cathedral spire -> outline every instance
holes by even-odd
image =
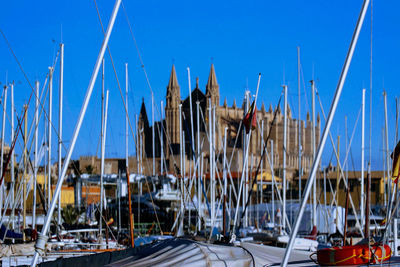
[[[175,66],[173,65],[172,64],[172,68],[169,81],[167,88],[167,96],[172,93],[175,93],[177,90],[179,93],[180,96],[180,86],[179,86],[176,74]]]
[[[169,81],[167,88],[167,99],[166,108],[169,107],[179,108],[178,107],[178,106],[180,102],[180,86],[179,86],[176,74],[175,66],[173,65],[172,64],[172,68]]]
[[[219,96],[220,98],[219,91],[219,87],[216,76],[214,66],[214,64],[211,65],[210,73],[208,79],[208,81],[206,87],[206,96],[207,98],[211,98],[213,106],[214,105],[219,106]]]

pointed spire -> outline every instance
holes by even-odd
[[[140,111],[139,116],[139,121],[141,121],[142,122],[144,127],[147,128],[149,127],[149,123],[146,109],[144,101],[144,98],[142,98],[142,102]]]
[[[196,77],[196,88],[199,89],[199,77]]]
[[[236,103],[236,99],[234,99],[233,103],[232,108],[236,109],[237,107]]]
[[[180,94],[180,86],[179,86],[174,65],[172,65],[172,68],[169,81],[167,88],[167,99],[166,108],[173,108],[177,109],[181,101]]]
[[[274,113],[273,112],[272,104],[270,103],[268,112],[270,113]]]
[[[219,85],[218,85],[216,76],[215,71],[214,64],[211,65],[210,73],[208,79],[207,85],[206,87],[210,89],[211,88],[215,87],[219,87]]]
[[[227,98],[225,97],[223,106],[226,108],[227,106]]]
[[[288,113],[287,115],[290,119],[291,117],[291,112],[290,105],[287,105],[287,113]]]
[[[208,81],[206,87],[206,96],[207,98],[211,98],[212,100],[213,105],[215,105],[219,106],[219,87],[216,76],[215,71],[213,63],[211,66],[210,73],[208,79]]]
[[[178,92],[180,96],[180,86],[179,86],[176,74],[175,66],[173,65],[172,64],[172,68],[169,81],[167,88],[167,96],[171,95],[172,93],[176,93]]]
[[[310,122],[310,115],[308,111],[307,112],[306,118],[308,122],[309,120]]]
[[[265,113],[265,106],[263,101],[262,104],[261,109],[262,113]]]
[[[277,107],[277,113],[280,114],[281,112],[280,103]]]

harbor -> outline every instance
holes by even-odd
[[[333,8],[346,11],[346,18],[330,29],[347,29],[339,38],[329,42],[332,55],[316,48],[315,44],[292,34],[288,58],[286,48],[266,52],[271,62],[265,62],[263,48],[250,57],[250,48],[225,54],[229,46],[219,49],[231,29],[250,35],[253,19],[260,20],[265,27],[273,22],[258,10],[253,18],[235,4],[226,10],[217,3],[214,11],[221,15],[219,28],[194,20],[187,25],[178,17],[150,19],[153,10],[179,11],[176,3],[166,4],[133,3],[116,0],[112,4],[94,0],[90,7],[86,2],[79,10],[67,3],[59,3],[58,13],[43,16],[31,26],[32,34],[51,30],[47,20],[60,20],[60,28],[46,49],[37,47],[40,43],[21,48],[22,27],[0,23],[0,57],[5,58],[0,67],[7,75],[1,80],[0,110],[1,116],[0,171],[0,266],[309,266],[333,266],[400,265],[399,205],[400,151],[399,128],[400,102],[393,77],[395,69],[382,74],[380,57],[373,62],[374,54],[383,55],[381,35],[382,5],[374,6],[371,0],[356,1],[347,9],[338,4]],[[191,40],[185,45],[170,36],[186,27],[186,31],[203,29],[210,36],[224,28],[214,45],[197,44]],[[257,38],[269,31],[279,36],[286,35],[270,29],[257,28]],[[47,53],[46,60],[32,63],[39,52]],[[236,61],[255,63],[238,71]],[[177,59],[165,59],[157,54],[157,49]],[[380,87],[372,78],[376,77],[389,82]],[[308,24],[304,14],[295,16],[302,23]],[[322,12],[334,12],[325,7],[314,7]],[[321,30],[323,26],[313,23],[312,30]],[[283,63],[283,70],[276,66],[264,68],[264,66]],[[283,10],[281,4],[273,4],[272,9]],[[196,51],[191,60],[185,50]],[[322,63],[328,55],[336,60]],[[194,8],[180,3],[182,10]],[[246,84],[241,86],[233,83],[237,79]],[[269,37],[259,42],[265,45],[270,41]],[[379,21],[374,25],[374,10]],[[321,41],[332,37],[320,35]],[[15,4],[9,4],[10,10],[15,10]],[[157,29],[159,34],[147,33]],[[289,29],[281,24],[281,31]]]

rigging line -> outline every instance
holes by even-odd
[[[48,120],[48,115],[43,105],[40,100],[39,96],[37,96],[35,91],[26,73],[23,68],[21,63],[18,59],[3,31],[0,28],[0,32],[4,39],[8,47],[23,75],[28,84],[31,89],[31,91],[30,95],[28,99],[27,106],[29,107],[33,94],[34,95],[36,99],[39,99],[39,103],[44,113]],[[51,125],[58,139],[59,139],[59,133],[51,121],[50,123]],[[54,69],[56,64],[58,60],[59,54],[60,51],[58,50],[54,63],[52,67]],[[26,113],[28,109],[27,108],[24,112],[22,119],[22,123],[25,119],[25,113]],[[17,133],[15,137],[16,138],[17,138],[19,130],[17,128]],[[49,75],[49,74],[46,75],[46,81]],[[63,145],[64,150],[66,151],[66,147]],[[0,180],[0,185],[2,181],[2,177]]]
[[[122,91],[116,71],[114,63],[112,56],[111,51],[108,45],[107,44],[107,48],[111,61],[114,72],[118,87],[121,97],[125,110],[126,116],[127,116],[131,131],[132,135],[133,136],[134,136],[132,127],[127,109],[127,107],[123,96]],[[155,214],[159,228],[161,231],[161,235],[163,232],[160,223],[155,206],[152,195],[150,194],[149,193],[151,201],[153,205],[152,206],[155,213]],[[105,35],[105,33],[103,25],[99,11],[96,0],[94,0],[95,5],[99,21],[102,29],[103,35]],[[150,188],[148,183],[146,180],[146,184],[148,188],[148,189],[150,193]],[[147,156],[145,162],[147,163],[146,165],[148,166]],[[137,145],[136,142],[135,138],[133,138],[136,145]],[[145,152],[144,150],[144,154],[146,154]]]
[[[131,24],[127,15],[127,13],[123,2],[122,1],[122,5],[124,12],[124,13],[130,32],[130,34],[133,40],[136,49],[138,54],[141,65],[141,69],[142,68],[150,91],[153,96],[154,94],[153,90],[150,83],[150,82],[140,51],[135,37],[134,36]],[[165,125],[161,125],[165,133],[165,135],[167,139],[167,143],[166,145],[169,149],[171,153],[172,156],[172,151],[171,142],[169,134],[165,131],[164,126]],[[158,116],[159,114],[161,118],[161,113],[158,109],[158,105],[155,105],[156,111],[158,111]],[[174,165],[178,166],[177,165],[177,163],[174,157],[172,157]]]
[[[239,228],[240,228],[242,224],[242,220],[245,214],[247,208],[250,202],[251,196],[254,190],[253,190],[255,183],[257,180],[257,176],[260,170],[262,160],[266,154],[268,143],[269,140],[272,132],[273,127],[275,123],[277,114],[278,108],[274,111],[274,116],[272,121],[271,124],[268,135],[264,143],[263,148],[262,154],[258,163],[258,165],[253,179],[248,198],[247,198],[245,206],[242,212],[241,217],[239,221]],[[277,106],[279,106],[282,98],[282,95],[283,91],[281,91]],[[250,119],[250,123],[252,120],[252,116],[254,115],[251,115]],[[284,215],[282,216],[286,217],[288,216]]]
[[[350,196],[350,203],[352,207],[353,210],[355,211],[356,227],[359,226],[357,227],[361,230],[361,234],[363,238],[364,236],[364,234],[361,228],[361,225],[358,219],[358,217],[356,211],[351,195]],[[340,162],[339,160],[337,168],[338,167],[340,171],[340,175],[339,179],[342,179],[342,177],[346,188],[348,187],[348,184],[344,178],[345,176]],[[320,107],[324,119],[326,122],[326,117],[322,104],[318,91],[317,87],[315,91],[319,101]],[[339,158],[338,153],[334,144],[335,144],[333,140],[331,132],[329,132],[329,135],[331,142],[336,158]],[[361,108],[360,108],[357,119],[357,122],[360,114]],[[345,163],[347,160],[346,158]]]
[[[138,45],[135,37],[134,36],[131,24],[127,15],[127,13],[123,2],[122,1],[122,5],[124,12],[125,17],[127,21],[131,36],[135,45],[135,47],[137,51],[141,65],[141,67],[143,70],[149,89],[150,90],[152,95],[154,95],[148,76]],[[172,156],[172,150],[170,137],[169,135],[164,128],[164,125],[161,125],[164,131],[167,140],[166,145],[169,149]],[[174,157],[172,157],[173,162],[174,166],[177,166],[177,163]],[[161,118],[161,113],[158,109],[157,105],[155,106],[156,110],[160,116]],[[174,170],[175,174],[176,174],[175,168]]]

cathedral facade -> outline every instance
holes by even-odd
[[[143,160],[156,157],[156,172],[170,172],[180,175],[190,173],[189,169],[195,166],[196,159],[201,155],[203,159],[203,169],[206,174],[209,170],[210,160],[209,138],[210,134],[210,113],[212,118],[211,128],[215,134],[213,140],[217,172],[221,172],[224,152],[224,143],[226,138],[226,156],[231,172],[242,172],[246,137],[242,121],[252,100],[248,91],[246,93],[247,97],[239,108],[235,100],[232,106],[228,106],[226,100],[220,106],[220,90],[214,66],[212,63],[204,94],[200,87],[196,78],[196,86],[188,97],[182,100],[180,94],[180,88],[174,65],[172,68],[166,90],[165,115],[164,120],[149,124],[145,104],[142,102],[138,124],[138,150]],[[248,167],[250,171],[255,171],[261,157],[264,143],[269,134],[269,140],[266,150],[268,157],[263,158],[263,171],[268,172],[274,171],[275,175],[281,176],[283,168],[283,157],[284,149],[283,145],[284,115],[279,105],[274,109],[270,103],[268,111],[263,104],[256,112],[257,126],[252,132],[249,144],[249,154]],[[312,123],[307,112],[307,120],[303,121],[293,118],[290,108],[288,106],[287,123],[286,168],[289,179],[297,177],[299,173],[299,132],[298,127],[300,123],[300,143],[303,173],[307,173],[312,163]],[[320,119],[318,115],[315,130],[316,146],[319,142],[320,130]],[[151,174],[152,167],[144,166],[146,173]],[[185,164],[181,165],[181,154]],[[182,117],[180,119],[180,108]],[[163,150],[163,157],[160,156]],[[152,160],[147,160],[151,164]],[[155,146],[153,151],[153,142]]]

